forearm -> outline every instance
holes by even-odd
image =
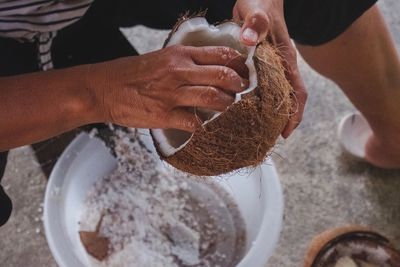
[[[101,121],[101,119],[98,115],[96,96],[92,89],[89,88],[87,81],[87,75],[89,66],[85,65],[68,69],[34,73],[0,78],[0,151],[7,150],[19,146],[34,143],[51,137],[61,133],[86,124]]]
[[[153,128],[173,128],[193,132],[199,124],[198,117],[184,107],[198,107],[211,110],[222,111],[235,100],[232,94],[242,91],[249,82],[238,74],[246,71],[245,59],[235,49],[216,47],[197,47],[171,46],[171,47],[136,57],[128,57],[91,65],[84,65],[67,69],[0,78],[0,151],[40,141],[85,124],[100,122],[109,122],[128,127]]]

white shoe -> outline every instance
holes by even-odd
[[[341,145],[345,152],[354,157],[361,160],[365,160],[365,149],[368,138],[372,135],[372,131],[366,119],[359,113],[354,113],[356,114],[351,114],[344,117],[339,124],[338,131],[338,138]]]

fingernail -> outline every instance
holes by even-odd
[[[258,33],[252,29],[251,28],[247,28],[243,31],[242,35],[242,39],[246,41],[247,42],[256,44],[258,40]]]

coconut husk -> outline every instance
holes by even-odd
[[[286,78],[281,59],[270,44],[264,42],[258,46],[254,57],[259,83],[257,88],[229,107],[224,113],[195,132],[191,140],[184,148],[168,158],[162,158],[178,169],[197,175],[204,176],[219,175],[245,167],[259,165],[266,157],[273,147],[288,121],[291,110],[291,98],[292,88]]]
[[[341,256],[347,257],[357,262],[361,262],[369,264],[371,259],[373,258],[373,255],[368,254],[368,248],[376,250],[376,253],[380,253],[384,252],[388,255],[388,259],[384,262],[382,262],[383,266],[400,267],[400,253],[387,238],[365,226],[355,225],[351,225],[343,227],[328,230],[320,234],[313,239],[310,244],[304,260],[304,267],[321,267],[336,266],[337,263],[335,259],[340,256],[336,250],[332,255],[335,256],[323,261],[322,259],[327,252],[329,250],[339,245],[342,251],[347,246],[353,245],[358,250]],[[366,249],[359,249],[363,247]]]
[[[171,156],[165,158],[156,141],[155,146],[161,158],[180,170],[199,176],[212,176],[224,174],[245,167],[254,167],[262,163],[271,152],[278,138],[288,122],[291,113],[293,89],[286,77],[282,60],[276,48],[266,41],[258,45],[253,59],[256,67],[258,80],[258,87],[242,97],[242,99],[228,107],[222,114],[195,131],[189,143],[183,148]],[[174,28],[166,42],[167,44],[171,36],[185,20],[194,17],[200,16],[204,14],[196,14],[181,19]]]

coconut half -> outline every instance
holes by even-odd
[[[178,44],[190,46],[226,46],[234,49],[247,57],[246,64],[249,70],[249,87],[241,93],[236,94],[235,102],[223,112],[216,112],[196,108],[192,110],[203,122],[202,127],[191,133],[175,129],[152,129],[151,133],[156,148],[161,158],[180,170],[199,176],[208,176],[224,174],[243,167],[259,165],[266,158],[288,121],[292,103],[291,94],[293,89],[286,78],[282,60],[275,49],[266,41],[255,47],[246,47],[239,42],[241,27],[234,22],[227,22],[216,25],[210,25],[204,17],[184,17],[179,21],[170,34],[164,46],[166,47]]]
[[[381,235],[367,228],[360,226],[350,226],[329,230],[317,236],[311,243],[305,259],[304,267],[391,267],[400,267],[400,252],[396,250],[389,240]]]

